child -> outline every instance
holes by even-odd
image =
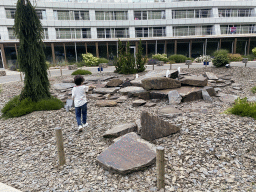
[[[88,92],[88,91],[91,86],[86,86],[81,84],[84,82],[84,78],[81,76],[76,76],[74,79],[74,81],[76,85],[72,90],[72,97],[74,101],[74,102],[76,117],[78,125],[78,131],[81,132],[84,127],[88,126],[88,123],[86,122],[87,116],[87,104],[86,93],[84,92]],[[83,118],[82,119],[82,123],[81,120],[81,114]]]

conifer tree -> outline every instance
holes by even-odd
[[[38,101],[44,98],[50,98],[49,86],[49,82],[47,74],[47,66],[45,60],[45,56],[43,48],[43,30],[42,25],[36,13],[35,9],[32,5],[29,0],[18,0],[16,9],[15,18],[14,30],[17,37],[20,41],[18,53],[18,61],[20,66],[20,70],[25,73],[24,83],[24,87],[22,90],[20,99],[30,98],[34,101]]]
[[[144,59],[142,56],[142,51],[143,51],[141,39],[140,40],[138,46],[138,51],[136,55],[136,64],[137,72],[143,72],[146,68],[145,69],[146,58],[147,60],[146,56]]]

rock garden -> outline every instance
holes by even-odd
[[[68,111],[64,108],[51,111],[37,111],[21,117],[9,119],[0,119],[0,181],[23,191],[138,191],[157,191],[156,182],[156,146],[161,145],[165,150],[165,191],[256,191],[256,132],[255,119],[248,117],[242,117],[225,113],[234,103],[235,99],[247,97],[248,101],[256,102],[256,96],[250,89],[256,85],[256,69],[241,67],[222,68],[208,67],[173,70],[157,70],[140,73],[136,79],[136,75],[123,75],[112,73],[104,73],[96,75],[85,75],[85,85],[93,85],[97,88],[89,90],[88,97],[88,126],[82,132],[78,132],[76,122],[74,108]],[[64,102],[71,97],[71,90],[74,85],[72,76],[65,76],[50,79],[51,87],[51,94]],[[0,101],[0,109],[14,96],[19,95],[24,83],[3,83]],[[66,162],[65,166],[59,166],[54,127],[62,127]]]

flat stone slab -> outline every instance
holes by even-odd
[[[115,138],[115,143],[110,146],[105,150],[97,157],[96,161],[107,170],[114,171],[121,174],[126,174],[132,172],[141,170],[155,163],[156,157],[156,153],[154,145],[140,138],[136,133],[132,132],[125,135],[116,139]]]
[[[166,77],[166,70],[153,70],[155,71],[150,71],[144,75],[129,82],[134,86],[142,86],[142,80],[147,78],[156,77]],[[178,77],[178,71],[176,70],[169,70],[170,72],[169,77],[174,79]]]
[[[203,100],[205,100],[207,102],[212,102],[213,101],[211,97],[207,91],[208,90],[202,90],[202,94]]]
[[[137,130],[137,125],[134,123],[125,123],[127,124],[122,124],[114,126],[113,128],[109,130],[104,133],[103,137],[108,138],[118,137],[127,134],[125,133],[133,132],[137,132],[138,128]]]
[[[113,100],[99,100],[96,102],[96,106],[101,107],[115,107],[117,104],[117,102]]]
[[[70,78],[62,80],[62,83],[74,83],[74,78]]]
[[[133,101],[133,104],[132,102],[133,107],[136,107],[141,106],[147,103],[145,102],[147,101],[141,99]]]
[[[71,88],[72,88],[76,85],[73,83],[57,83],[52,86],[57,90],[61,90]]]
[[[128,98],[127,96],[122,96],[117,99],[117,103],[121,103],[125,102]]]
[[[206,75],[209,80],[218,80],[218,77],[213,73],[209,72],[205,72]]]
[[[145,92],[147,91],[145,90],[141,87],[131,86],[127,86],[129,87],[121,88],[119,91],[120,93],[124,95],[129,94],[133,94]]]
[[[143,106],[146,107],[152,107],[156,106],[156,103],[148,102]]]
[[[231,104],[235,103],[235,101],[238,97],[239,96],[228,94],[222,94],[219,98],[222,102],[227,103],[231,103]]]
[[[180,104],[182,99],[182,98],[178,92],[177,90],[172,90],[174,91],[169,91],[168,94],[169,104]]]
[[[119,90],[115,88],[97,88],[93,90],[93,93],[106,94],[113,94],[117,92]]]
[[[141,133],[140,131],[141,135],[142,138],[147,140],[152,141],[156,139],[168,136],[177,132],[180,131],[180,128],[167,121],[162,120],[160,117],[152,115],[145,111],[143,111],[141,115],[141,126],[142,124]]]
[[[4,184],[0,182],[0,192],[23,192],[21,191],[16,189],[10,186]]]
[[[87,97],[92,99],[101,100],[106,98],[101,94],[88,94]]]
[[[114,76],[87,76],[83,78],[87,81],[104,81],[114,78]]]
[[[206,78],[202,76],[183,76],[185,77],[180,80],[181,84],[186,85],[195,86],[202,87],[207,86],[207,78]]]
[[[123,84],[123,81],[119,79],[113,79],[109,81],[106,85],[106,87],[115,87],[119,86]]]
[[[159,110],[159,112],[158,112],[160,116],[163,116],[168,118],[172,118],[182,115],[182,111],[176,108],[170,106],[166,106],[168,107],[165,107]]]
[[[177,88],[181,87],[181,83],[177,80],[165,77],[154,77],[150,78],[146,78],[142,80],[142,87],[147,90],[155,90],[170,89]]]

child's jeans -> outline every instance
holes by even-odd
[[[82,111],[83,123],[84,124],[86,124],[87,112],[87,103],[83,104],[85,105],[79,107],[75,107],[76,118],[77,120],[78,126],[81,125],[82,125],[81,120],[81,113]]]

